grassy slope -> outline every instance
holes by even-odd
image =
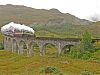
[[[49,37],[57,37],[62,38],[73,37],[76,38],[74,37],[78,38],[76,37],[81,37],[82,33],[86,30],[90,31],[91,32],[93,37],[96,38],[100,38],[100,25],[90,25],[86,26],[82,25],[74,25],[67,24],[63,25],[36,25],[32,27],[36,30],[36,35],[40,37],[42,36]]]
[[[84,25],[89,23],[87,22],[89,22],[90,25],[90,22],[88,21],[84,20],[82,20],[72,15],[67,13],[65,14],[60,12],[59,10],[55,9],[51,10],[41,9],[36,9],[32,8],[19,5],[0,5],[0,26],[1,26],[12,21],[19,23],[23,23],[27,25],[35,23],[36,24],[42,24],[40,23],[45,24],[49,23],[47,22],[58,23],[58,24],[66,21],[68,22],[66,23],[69,23],[79,25],[79,24]]]
[[[35,54],[35,56],[31,58],[23,56],[18,56],[17,54],[13,54],[9,52],[4,51],[0,51],[0,75],[18,75],[16,74],[25,75],[40,75],[39,73],[39,69],[46,66],[55,66],[59,69],[66,74],[71,75],[69,74],[73,75],[77,74],[75,75],[81,74],[79,73],[85,70],[99,74],[100,74],[100,62],[95,61],[91,61],[79,60],[62,57],[56,58],[51,57],[52,55],[53,54],[48,52],[47,54],[51,56],[49,57],[50,56],[45,57],[41,57],[40,58],[39,53]],[[95,37],[100,38],[100,23],[96,23],[96,25],[86,26],[73,25],[73,26],[69,24],[63,25],[64,26],[60,25],[54,25],[44,26],[46,25],[39,26],[35,26],[36,31],[36,35],[40,37],[57,37],[61,38],[72,37],[80,37],[84,30],[88,29],[89,31],[93,33],[93,37]],[[3,16],[1,20],[0,26],[4,24],[10,22],[8,21],[12,21],[11,19],[16,22],[28,24],[35,22],[35,20],[42,22],[45,22],[45,19],[49,18],[51,19],[52,17],[55,21],[55,16],[51,16],[51,12],[49,17],[44,16],[41,18],[40,16],[42,15],[38,16],[39,13],[36,15],[34,15],[39,17],[37,18],[38,17],[32,17],[35,18],[36,19],[28,20],[30,19],[28,18],[33,16],[27,16],[29,15],[25,16],[27,15],[25,14],[22,15],[27,17],[25,17],[19,18],[15,16],[12,16],[12,14],[8,16]],[[95,53],[95,56],[99,58],[100,58],[100,52],[96,52],[98,53]],[[68,63],[70,64],[67,64],[61,63],[66,61],[70,62]],[[0,41],[2,41],[3,37],[4,36],[0,36]],[[50,50],[55,50],[51,48],[51,49],[48,50],[51,52]],[[57,19],[60,18],[58,15]],[[36,12],[37,12],[37,10],[33,11]],[[9,13],[7,11],[8,15]],[[43,11],[42,14],[44,13]],[[5,14],[6,14],[6,13],[2,13]],[[21,15],[16,15],[19,16]],[[46,12],[48,12],[47,10]],[[9,18],[10,17],[12,18]]]
[[[63,38],[70,37],[80,37],[83,32],[88,29],[93,35],[93,37],[100,38],[100,22],[95,23],[92,25],[87,25],[85,20],[83,21],[76,17],[70,14],[66,13],[67,14],[61,13],[60,14],[59,10],[55,10],[51,11],[52,10],[38,9],[33,9],[28,7],[22,6],[4,5],[6,6],[0,5],[0,27],[12,21],[23,24],[29,25],[35,29],[36,28],[37,33],[36,31],[37,36],[55,37]],[[89,24],[91,24],[90,22]]]
[[[11,53],[12,52],[2,51],[1,49],[0,54],[0,75],[43,75],[39,73],[41,67],[42,68],[48,66],[52,66],[56,67],[62,72],[66,75],[78,75],[83,71],[89,71],[95,73],[99,75],[100,73],[100,63],[96,61],[90,61],[82,60],[72,59],[65,57],[52,57],[55,53],[53,52],[57,50],[54,48],[48,48],[47,51],[48,51],[46,56],[44,57],[40,57],[39,54],[39,50],[37,49],[35,49],[35,53],[34,57],[19,56],[19,55]],[[96,56],[100,58],[99,53],[95,53]],[[67,63],[63,63],[67,61],[69,63],[65,64]],[[50,75],[54,75],[52,74],[47,74]]]

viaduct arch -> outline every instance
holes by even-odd
[[[5,36],[4,43],[4,49],[7,50],[8,50],[14,53],[18,53],[19,55],[23,55],[24,51],[24,47],[23,47],[25,43],[27,51],[27,56],[33,56],[34,54],[33,44],[34,42],[39,46],[40,52],[40,56],[44,56],[46,53],[46,49],[45,48],[46,44],[50,43],[51,44],[55,45],[55,46],[57,49],[57,53],[59,56],[62,52],[63,54],[63,50],[65,46],[68,46],[69,51],[71,47],[72,46],[79,45],[81,39],[74,39],[68,38],[70,39],[66,38],[68,39],[50,38],[36,37],[26,37],[22,36],[24,37],[21,37],[17,36],[19,37],[9,36]],[[98,41],[98,39],[94,39],[94,41]],[[100,39],[99,40],[100,42]]]

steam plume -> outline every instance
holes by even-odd
[[[6,26],[1,27],[1,31],[3,34],[7,34],[9,32],[14,32],[16,30],[23,32],[26,31],[34,34],[35,31],[30,27],[27,26],[23,24],[24,25],[13,23],[15,22],[11,22],[11,23],[4,25]]]

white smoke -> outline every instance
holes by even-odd
[[[91,21],[95,22],[100,21],[100,14],[94,13],[96,14],[91,15],[88,19]]]
[[[30,27],[27,26],[23,24],[23,25],[12,22],[11,23],[4,25],[6,26],[1,27],[1,31],[3,34],[7,34],[11,32],[14,32],[16,30],[23,32],[26,31],[34,34],[35,31]]]

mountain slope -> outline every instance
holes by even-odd
[[[27,24],[27,25],[32,24],[64,24],[66,23],[76,25],[88,25],[92,23],[92,22],[86,20],[80,19],[68,13],[62,13],[58,10],[53,8],[53,9],[48,10],[42,9],[36,9],[28,7],[23,6],[19,5],[21,6],[16,5],[12,5],[8,4],[9,5],[0,5],[0,26],[1,26],[9,22],[13,21],[15,22]]]

